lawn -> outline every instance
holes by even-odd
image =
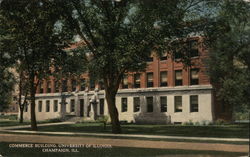
[[[0,145],[0,155],[4,156],[19,157],[42,157],[47,156],[47,157],[51,156],[56,157],[66,157],[70,156],[75,157],[125,157],[135,157],[139,156],[148,157],[164,156],[169,155],[175,155],[173,156],[179,155],[187,157],[195,156],[197,155],[201,157],[215,157],[213,156],[222,157],[222,156],[229,157],[247,155],[244,153],[220,152],[216,151],[203,151],[183,150],[163,149],[159,149],[137,148],[118,147],[106,148],[77,148],[77,152],[56,153],[54,152],[42,152],[42,148],[10,148],[9,145],[14,143],[5,142],[1,142]]]
[[[29,125],[31,124],[30,121],[24,121],[23,123],[19,123],[19,120],[14,120],[4,119],[0,119],[0,127],[16,126],[23,125]],[[56,119],[53,119],[51,120],[37,121],[38,124],[49,123],[60,122],[60,121]]]
[[[26,121],[22,123],[18,123],[20,122],[17,120],[2,120],[1,118],[0,123],[0,127],[14,126],[21,125],[29,125],[30,123],[31,122],[26,122]]]
[[[172,125],[143,125],[129,124],[126,124],[122,125],[122,133],[127,134],[139,134],[154,135],[177,136],[200,137],[213,137],[234,138],[248,138],[249,125],[225,125],[203,126],[194,126]],[[40,131],[65,132],[79,132],[100,133],[111,133],[111,126],[107,124],[107,127],[105,131],[101,123],[79,123],[77,124],[71,124],[63,125],[38,127],[39,132]]]

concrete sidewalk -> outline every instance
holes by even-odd
[[[16,129],[27,128],[28,128],[32,125],[18,125],[16,126],[12,126],[0,127],[0,131],[3,130]],[[76,124],[73,122],[57,122],[55,123],[49,123],[37,124],[37,126],[47,126],[56,125],[71,124]]]
[[[99,133],[92,133],[72,132],[54,132],[42,131],[38,131],[18,130],[13,130],[15,129],[28,128],[31,126],[29,125],[25,125],[21,126],[14,126],[4,127],[0,128],[0,132],[17,133],[24,133],[33,134],[56,135],[70,135],[75,136],[73,135],[82,136],[80,135],[89,136],[87,135],[101,137],[101,136],[106,137],[126,137],[145,138],[146,141],[147,137],[149,139],[175,139],[188,140],[192,140],[209,141],[207,140],[216,141],[225,141],[244,142],[249,142],[249,139],[235,138],[223,138],[203,137],[194,137],[176,136],[172,136],[154,135],[150,135],[130,134],[125,134]],[[55,125],[70,124],[74,124],[74,122],[60,122],[58,123],[54,123],[38,124],[38,126],[46,126]]]

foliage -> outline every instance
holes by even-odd
[[[214,124],[217,125],[222,125],[226,124],[226,121],[223,119],[217,119]]]
[[[191,125],[198,126],[204,126],[213,125],[213,122],[211,121],[205,120],[194,122],[191,120],[188,121],[181,124],[185,126],[193,126]]]
[[[60,118],[55,118],[51,119],[43,121],[43,123],[51,123],[62,122],[62,119]]]
[[[250,55],[249,51],[250,45],[250,3],[242,0],[236,1],[229,0],[225,0],[216,4],[217,10],[216,15],[213,19],[213,23],[210,27],[209,31],[205,34],[208,38],[207,42],[210,50],[209,73],[211,77],[212,82],[218,87],[217,91],[216,91],[220,99],[231,106],[231,111],[243,112],[249,112],[250,106]]]
[[[2,77],[0,79],[1,79],[0,88],[0,112],[2,112],[6,111],[9,107],[9,106],[12,102],[12,92],[14,83],[14,79],[12,78],[11,74],[7,72],[7,75],[4,71],[3,73],[4,73]]]
[[[36,130],[35,105],[35,92],[40,80],[50,73],[51,67],[55,66],[55,61],[58,55],[62,53],[64,48],[68,46],[67,44],[72,36],[71,37],[70,33],[64,34],[67,28],[63,26],[59,29],[58,22],[61,18],[60,13],[61,15],[60,9],[56,6],[56,2],[48,0],[44,1],[28,0],[19,1],[9,0],[2,0],[1,3],[0,15],[1,19],[1,26],[6,32],[6,37],[2,46],[0,50],[6,53],[17,63],[19,63],[21,69],[27,77],[29,84],[29,92],[31,107],[31,125],[34,130]]]
[[[11,68],[13,64],[13,62],[11,59],[9,54],[1,50],[4,46],[4,40],[9,37],[7,35],[6,37],[6,32],[2,26],[1,24],[0,27],[0,112],[2,112],[8,108],[8,106],[11,102],[11,98],[12,92],[14,86],[15,80],[14,82],[14,77],[10,70],[10,66]],[[1,19],[1,15],[0,17]]]
[[[100,116],[97,120],[98,122],[103,123],[104,131],[106,129],[107,121],[108,123],[109,117],[107,116]]]
[[[73,78],[79,80],[81,75],[87,71],[87,64],[88,62],[86,54],[81,52],[82,48],[80,48],[84,45],[76,45],[79,47],[75,48],[69,48],[65,49],[64,53],[60,54],[55,61],[55,65],[53,71],[52,75],[59,80],[65,78]],[[72,45],[73,47],[75,43],[72,43]]]
[[[173,40],[181,40],[187,37],[192,33],[196,34],[199,30],[198,23],[192,20],[196,20],[187,15],[195,13],[191,10],[196,10],[202,0],[178,1],[167,1],[167,0],[155,2],[147,1],[141,1],[123,0],[119,1],[77,0],[71,1],[58,1],[58,5],[64,9],[66,19],[64,25],[70,25],[74,34],[81,37],[86,45],[81,52],[89,55],[88,70],[90,77],[103,81],[106,93],[106,97],[114,133],[120,133],[121,131],[118,116],[118,112],[115,103],[115,97],[121,81],[124,75],[129,72],[139,72],[144,71],[147,66],[147,58],[151,56],[152,51],[161,56],[166,50],[181,51],[184,44],[181,42],[173,42]]]
[[[109,117],[107,116],[98,116],[100,117],[96,120],[99,122],[103,123],[107,123],[109,119]]]
[[[13,76],[11,72],[10,72],[8,68],[1,69],[0,67],[0,81],[1,79],[0,84],[0,112],[2,112],[6,110],[11,103],[12,101],[12,94],[14,86],[15,81]]]
[[[0,119],[6,119],[13,120],[17,120],[17,115],[0,115]]]
[[[249,120],[250,119],[249,114],[249,112],[245,111],[243,112],[235,112],[234,115],[234,119],[237,120]]]
[[[188,125],[192,126],[193,125],[195,124],[191,121],[193,120],[189,120],[189,121],[183,123],[183,125],[187,126]]]

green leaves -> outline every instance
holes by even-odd
[[[206,32],[207,39],[209,39],[210,55],[211,58],[209,62],[209,73],[213,82],[220,85],[222,87],[218,91],[218,97],[225,102],[230,105],[237,111],[241,110],[243,108],[250,108],[250,85],[249,81],[250,77],[250,59],[249,61],[250,55],[249,51],[250,45],[250,3],[243,1],[236,1],[226,0],[219,3],[218,13],[215,18],[216,20],[211,27],[212,29]]]
[[[195,29],[189,28],[185,23],[186,10],[191,10],[186,8],[192,6],[199,4],[196,2],[186,2],[176,1],[172,2],[168,1],[157,2],[152,3],[148,1],[123,1],[119,2],[111,1],[95,1],[75,0],[64,4],[65,15],[71,28],[84,40],[87,46],[86,47],[92,56],[90,62],[89,71],[90,73],[94,72],[100,79],[108,75],[116,77],[119,75],[123,75],[124,72],[141,71],[146,68],[146,60],[151,54],[152,50],[157,50],[156,53],[165,53],[167,48],[169,48],[168,42],[174,39],[185,37],[191,32],[195,31]]]

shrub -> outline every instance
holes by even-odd
[[[105,131],[107,123],[108,122],[109,118],[108,116],[107,116],[99,116],[97,120],[98,122],[103,123],[103,127]]]
[[[250,111],[246,112],[238,112],[234,113],[234,119],[237,120],[249,120],[249,113]]]
[[[211,125],[209,126],[213,125],[213,122],[212,121],[209,121],[208,125]]]
[[[226,121],[223,119],[218,119],[215,121],[215,125],[222,125],[226,124]]]
[[[194,125],[199,126],[200,126],[200,122],[195,122]]]
[[[56,118],[52,119],[49,119],[45,121],[50,122],[52,123],[53,122],[62,122],[62,119],[60,118]]]
[[[7,119],[12,120],[17,120],[18,118],[18,116],[16,115],[9,115],[9,118]]]
[[[191,126],[195,124],[191,121],[193,120],[189,120],[188,122],[184,122],[183,125],[191,125]]]
[[[201,123],[201,125],[205,126],[209,124],[209,121],[205,120],[202,120]]]
[[[18,119],[18,116],[13,114],[9,115],[6,115],[2,114],[1,116],[0,114],[0,118],[3,119],[16,120]]]

